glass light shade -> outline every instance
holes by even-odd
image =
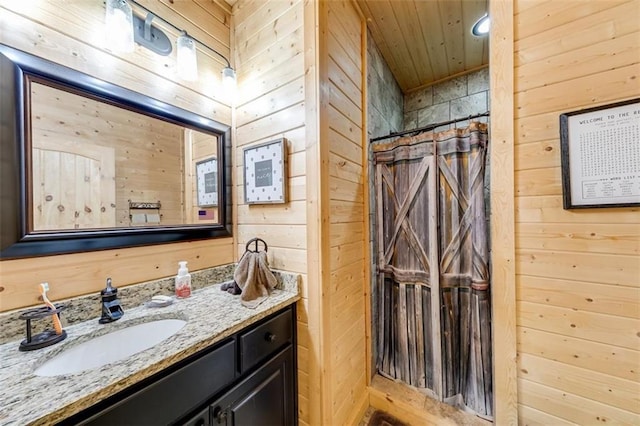
[[[222,71],[222,84],[226,91],[230,91],[235,89],[236,83],[236,75],[235,71],[230,67],[225,67]]]
[[[189,37],[186,33],[184,33],[177,38],[177,69],[179,77],[184,80],[191,81],[197,80],[198,76],[197,57],[195,41]]]
[[[115,52],[122,52],[126,53],[133,52],[135,48],[133,30],[133,16],[131,6],[124,0],[106,0],[105,31],[106,47]]]

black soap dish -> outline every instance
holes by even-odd
[[[60,312],[66,308],[66,305],[58,304],[60,305],[53,305],[57,308],[53,310],[45,306],[30,310],[21,314],[18,318],[26,320],[26,338],[20,343],[19,348],[20,351],[28,351],[40,349],[57,343],[63,340],[67,337],[66,331],[63,329],[61,334],[56,334],[55,330],[48,330],[32,335],[31,326],[31,320],[45,318],[54,315],[59,315]]]

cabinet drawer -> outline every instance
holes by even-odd
[[[211,426],[210,419],[210,414],[208,406],[204,409],[203,409],[195,415],[188,419],[184,421],[183,426]]]
[[[239,367],[241,372],[245,372],[276,351],[292,341],[293,325],[291,308],[257,326],[251,330],[241,334],[239,338],[240,352],[240,360]]]
[[[201,404],[212,395],[224,387],[232,383],[235,378],[233,362],[235,350],[235,341],[231,340],[176,371],[135,393],[114,404],[82,424],[97,425],[140,425],[145,424],[152,425],[169,424],[180,416]]]

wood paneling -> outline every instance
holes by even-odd
[[[602,254],[593,254],[585,252],[565,252],[545,250],[518,249],[516,253],[516,260],[520,274],[527,275],[581,281],[599,282],[604,284],[640,287],[640,263],[637,256],[619,255],[614,253]]]
[[[211,223],[219,223],[218,209],[216,206],[206,207],[200,207],[198,201],[197,171],[196,168],[198,163],[205,160],[214,159],[219,160],[217,149],[218,137],[200,132],[193,131],[190,129],[184,129],[184,139],[185,177],[184,181],[185,193],[184,199],[185,215],[188,219],[190,223],[198,223],[202,224]],[[200,217],[199,211],[211,212],[211,219],[204,219]]]
[[[514,201],[514,156],[513,139],[514,135],[513,68],[513,3],[509,1],[490,1],[492,24],[490,43],[491,56],[490,88],[491,120],[490,179],[491,195],[490,200],[491,222],[491,278],[494,370],[494,423],[501,425],[518,425],[517,411],[516,331],[515,274]]]
[[[519,227],[518,240],[518,248],[558,250],[608,254],[612,253],[619,254],[636,255],[640,254],[640,227],[629,226],[624,224],[589,224],[587,229],[583,224],[563,223],[546,223],[542,224],[530,223],[521,223]]]
[[[345,424],[354,418],[368,400],[362,397],[367,394],[367,361],[365,311],[365,262],[368,243],[365,234],[365,171],[361,165],[366,157],[365,139],[363,134],[365,81],[363,71],[366,49],[364,35],[364,20],[351,2],[347,1],[327,2],[326,15],[321,15],[321,19],[326,19],[326,50],[318,53],[326,58],[328,79],[321,103],[326,103],[326,121],[321,129],[321,143],[329,143],[323,159],[327,164],[325,180],[328,192],[322,202],[328,207],[330,222],[323,225],[328,233],[324,245],[329,248],[329,259],[330,281],[324,284],[324,303],[328,309],[323,321],[328,328],[324,366],[326,372],[331,372],[325,387],[331,410],[323,414],[324,424]],[[349,159],[344,159],[345,150],[337,147],[342,143],[350,144]],[[343,168],[351,171],[342,177],[336,176]],[[339,230],[342,234],[336,242],[331,239]]]
[[[135,91],[211,118],[226,124],[231,124],[230,99],[224,97],[221,90],[210,90],[219,83],[219,75],[224,65],[206,55],[198,55],[199,68],[210,70],[213,80],[203,78],[193,82],[186,82],[177,78],[175,53],[165,57],[156,54],[145,48],[138,46],[133,54],[116,54],[105,48],[104,34],[97,28],[104,28],[104,6],[99,2],[70,2],[61,7],[54,2],[39,2],[37,8],[9,0],[3,0],[0,4],[0,23],[4,31],[0,35],[0,39],[3,43]],[[165,18],[170,21],[173,17],[168,13]],[[185,26],[187,30],[193,29]]]
[[[560,194],[549,196],[526,196],[518,197],[515,201],[515,206],[518,218],[520,223],[549,223],[572,224],[587,224],[591,223],[600,224],[618,224],[635,226],[634,224],[638,217],[640,208],[618,209],[608,208],[604,208],[589,210],[564,210],[562,207],[562,196]]]
[[[613,286],[600,283],[591,283],[584,281],[577,281],[553,278],[554,279],[533,276],[521,275],[518,283],[517,294],[519,300],[585,311],[607,314],[615,313],[617,315],[632,318],[640,318],[640,308],[636,302],[640,297],[640,288],[621,286]]]
[[[115,223],[108,226],[128,227],[132,225],[128,201],[162,203],[160,224],[175,225],[187,223],[197,223],[197,217],[185,221],[183,205],[184,190],[183,173],[183,139],[184,129],[180,126],[117,107],[110,104],[86,98],[40,84],[33,84],[32,89],[32,125],[34,146],[41,146],[45,140],[51,150],[53,145],[68,147],[66,151],[78,153],[80,149],[89,146],[101,147],[113,151],[110,167],[116,172],[109,176],[115,185],[115,199],[107,200],[103,203],[105,209],[112,210],[115,204]],[[72,215],[77,208],[59,202],[54,194],[54,203]],[[215,138],[207,144],[212,150],[216,148]],[[100,223],[92,224],[88,221],[88,227],[99,228]],[[68,186],[76,182],[63,182]]]
[[[638,368],[640,361],[640,354],[634,350],[578,338],[570,337],[560,334],[524,327],[518,327],[518,350],[526,349],[528,353],[562,363],[579,367],[590,370],[595,371],[638,382],[640,381],[640,372]]]
[[[543,411],[537,410],[526,405],[518,404],[518,419],[521,424],[528,426],[546,426],[550,425],[559,426],[577,426],[577,424],[549,414]]]
[[[636,423],[638,419],[637,414],[624,410],[619,409],[593,400],[571,394],[529,380],[521,379],[519,382],[519,387],[522,391],[522,396],[521,403],[531,407],[541,409],[550,414],[563,418],[568,417],[578,424],[585,425],[605,423],[610,424],[626,424],[630,425]],[[585,405],[589,407],[589,410],[584,410]]]
[[[316,358],[317,334],[312,325],[319,319],[315,312],[309,312],[314,307],[309,297],[315,290],[315,277],[308,263],[311,227],[307,218],[308,200],[308,175],[307,106],[310,100],[305,98],[306,88],[303,48],[304,3],[300,1],[284,1],[266,2],[250,0],[240,1],[233,6],[233,28],[235,32],[235,61],[238,77],[235,117],[234,150],[235,169],[234,174],[237,256],[241,256],[245,250],[245,242],[254,237],[262,238],[267,242],[270,267],[300,273],[302,277],[302,299],[298,305],[298,411],[300,424],[315,424],[310,419],[318,394],[314,391],[316,372],[313,367]],[[285,204],[262,205],[248,205],[244,203],[243,148],[278,138],[286,138],[288,155],[287,186],[288,200]]]
[[[558,117],[560,113],[640,96],[640,20],[640,1],[527,2],[515,1],[515,89],[515,181],[517,294],[519,413],[522,424],[632,424],[638,422],[640,386],[639,374],[640,356],[640,216],[637,208],[568,210],[562,209]]]
[[[614,314],[602,314],[543,304],[521,301],[517,302],[518,313],[518,325],[524,327],[551,332],[565,336],[579,338],[634,350],[640,350],[640,342],[638,342],[637,319],[618,316]]]
[[[582,368],[567,365],[525,353],[519,356],[519,368],[520,378],[533,381],[576,396],[599,402],[605,405],[640,414],[640,383],[614,377]],[[572,421],[577,421],[565,411],[564,417]],[[584,411],[588,406],[590,411],[593,407],[588,405],[583,407]]]
[[[485,0],[444,0],[432,1],[410,0],[403,1],[385,0],[356,0],[367,19],[369,28],[375,41],[401,88],[405,92],[416,90],[424,86],[476,69],[488,63],[488,37],[473,37],[470,32],[474,23],[488,11],[489,2]]]
[[[49,296],[51,300],[59,300],[90,293],[97,294],[104,288],[106,278],[111,276],[114,286],[119,287],[175,275],[178,261],[188,260],[190,270],[198,270],[214,266],[227,264],[234,261],[231,238],[219,239],[111,250],[6,261],[1,261],[3,294],[0,300],[0,310],[5,311],[40,303],[38,287],[39,282],[49,282],[51,290]]]
[[[131,54],[115,54],[104,48],[104,3],[79,1],[61,3],[48,1],[36,3],[1,0],[0,5],[0,42],[163,101],[231,125],[230,99],[223,98],[218,91],[212,92],[206,79],[187,83],[177,79],[175,71],[175,53],[165,58],[139,46]],[[15,260],[1,261],[1,279],[0,312],[40,303],[37,283],[47,281],[51,286],[50,297],[54,300],[98,292],[104,287],[105,279],[110,276],[118,287],[175,275],[177,261],[188,260],[190,269],[196,270],[234,262],[233,238],[226,238],[208,241],[200,241]],[[218,50],[228,52],[230,44],[230,32],[227,25],[215,24],[229,18],[229,12],[214,2],[200,1],[197,6],[180,2],[145,2],[165,19],[178,25]],[[223,66],[220,59],[200,51],[197,57],[201,70],[208,69],[217,76]],[[131,147],[130,157],[146,155],[144,145],[138,148]],[[131,172],[129,182],[151,177]],[[84,128],[81,122],[76,128],[81,133]],[[181,209],[179,202],[172,204]]]

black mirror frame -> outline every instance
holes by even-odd
[[[231,132],[229,126],[163,102],[16,49],[0,44],[0,259],[22,258],[160,244],[231,236]],[[26,140],[28,119],[25,115],[25,102],[28,98],[26,80],[29,76],[48,81],[53,84],[104,102],[189,128],[216,135],[218,139],[218,152],[223,153],[218,162],[220,185],[218,200],[220,223],[213,225],[186,225],[119,229],[28,233],[27,190]]]

